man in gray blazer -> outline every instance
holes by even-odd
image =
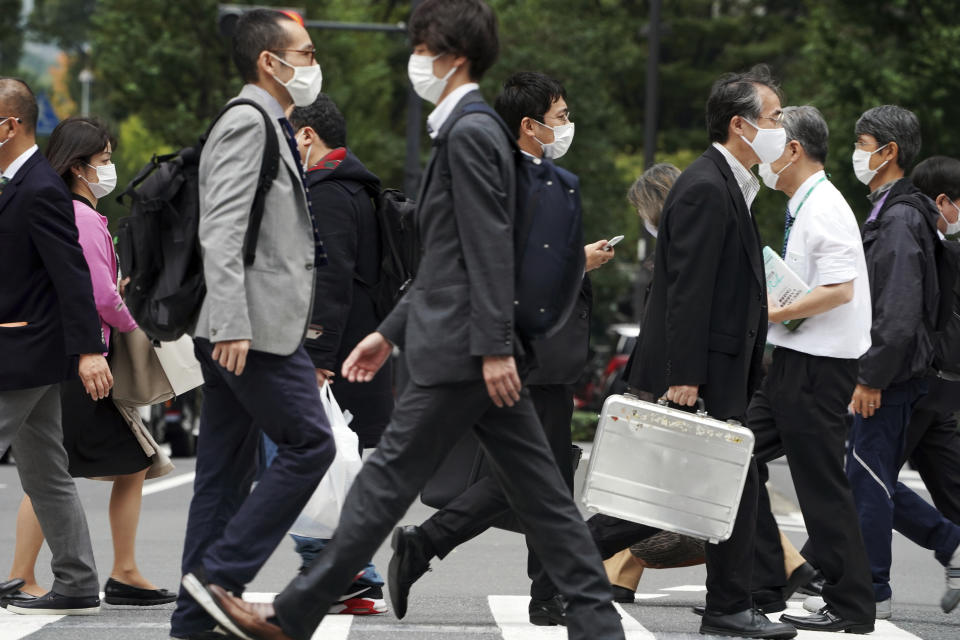
[[[208,590],[213,610],[227,614],[244,637],[309,640],[330,607],[378,548],[439,464],[467,429],[473,428],[490,459],[491,466],[531,544],[567,603],[567,630],[573,640],[621,640],[624,636],[601,560],[553,458],[528,393],[522,389],[514,355],[522,355],[513,326],[514,259],[513,236],[516,190],[516,163],[509,138],[488,114],[460,114],[467,104],[483,101],[476,83],[493,63],[498,51],[496,17],[482,0],[423,0],[410,19],[410,34],[415,47],[409,63],[410,80],[421,97],[438,104],[427,120],[435,144],[423,179],[416,216],[423,254],[413,287],[379,329],[361,342],[343,364],[342,374],[351,381],[370,381],[396,345],[405,350],[411,378],[376,451],[368,459],[353,484],[340,517],[337,534],[306,573],[295,578],[270,606],[246,603],[212,584]],[[402,556],[407,539],[394,535],[394,549]]]
[[[194,599],[206,595],[201,582],[208,581],[240,594],[261,568],[294,522],[332,461],[336,450],[328,422],[321,408],[313,365],[302,344],[313,305],[315,267],[322,268],[323,254],[316,235],[292,131],[283,113],[287,107],[314,99],[319,91],[319,66],[315,65],[313,45],[304,27],[281,12],[253,10],[239,18],[234,36],[234,59],[246,84],[238,97],[255,101],[270,119],[253,106],[239,105],[229,109],[215,125],[202,151],[199,171],[200,203],[199,232],[207,291],[194,333],[195,349],[205,377],[205,399],[198,444],[194,495],[190,507],[182,561],[183,585],[170,625],[174,638],[208,638],[217,624]],[[277,136],[280,158],[278,174],[267,194],[253,265],[244,266],[243,245],[268,135]],[[250,493],[261,430],[279,445],[276,459]]]

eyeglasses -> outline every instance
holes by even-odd
[[[300,54],[308,57],[311,65],[316,61],[315,54],[317,52],[313,49],[297,50],[299,49],[276,49],[274,50],[270,50],[274,53],[282,53],[291,52]]]
[[[21,124],[23,120],[19,117],[13,116],[0,116],[0,124],[4,123],[8,120],[12,119],[19,124]]]
[[[777,125],[781,125],[783,120],[783,112],[780,112],[773,116],[762,116],[762,115],[757,118],[759,120],[765,119],[770,121]]]

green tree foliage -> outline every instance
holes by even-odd
[[[19,63],[23,45],[23,31],[21,25],[21,12],[22,4],[21,0],[0,0],[0,75],[10,75],[16,73]]]
[[[35,0],[33,11],[29,17],[28,26],[33,35],[43,40],[51,41],[67,52],[74,53],[82,50],[87,41],[91,18],[98,0]]]

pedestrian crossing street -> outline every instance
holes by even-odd
[[[390,615],[357,617],[347,616],[328,616],[313,636],[313,640],[355,640],[395,638],[436,640],[461,637],[470,640],[566,640],[567,634],[562,627],[537,627],[529,624],[527,617],[528,597],[516,595],[488,595],[485,603],[478,597],[472,605],[487,611],[473,612],[467,610],[452,612],[445,623],[401,622]],[[145,611],[104,606],[101,616],[82,617],[44,616],[19,616],[0,609],[0,640],[19,640],[23,638],[98,638],[98,629],[111,631],[110,637],[155,640],[169,638],[169,609]],[[636,605],[616,606],[622,618],[626,640],[690,640],[703,637],[696,634],[697,622],[686,608],[670,602],[671,595],[689,599],[690,595],[705,590],[702,585],[681,585],[663,589],[658,593],[638,594]],[[923,640],[888,621],[877,621],[876,631],[868,637],[872,640]],[[800,631],[797,640],[839,640],[835,634]],[[275,593],[249,593],[244,597],[253,601],[271,601]],[[789,613],[804,615],[800,600],[792,600],[788,608]],[[451,624],[449,619],[464,619],[464,624]],[[671,615],[666,620],[662,614],[669,611]]]

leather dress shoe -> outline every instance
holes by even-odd
[[[821,609],[818,613],[807,616],[802,616],[787,614],[781,615],[780,621],[793,625],[796,629],[824,632],[844,632],[858,634],[870,633],[874,631],[874,621],[859,622],[842,618],[828,605]]]
[[[170,636],[171,640],[234,640],[239,638],[239,637],[225,630],[220,627],[216,627],[215,629],[196,632],[185,636]]]
[[[786,609],[786,604],[781,601],[774,601],[769,603],[759,604],[755,606],[762,614],[776,613]],[[692,608],[692,612],[699,616],[703,616],[705,612],[705,605],[697,605]]]
[[[816,578],[818,574],[817,570],[809,563],[805,562],[794,570],[790,575],[783,589],[783,599],[788,600],[796,591]]]
[[[636,603],[636,595],[635,591],[618,585],[612,585],[613,601],[619,603]]]
[[[407,610],[409,591],[412,585],[430,568],[429,564],[432,554],[427,551],[427,542],[418,526],[404,526],[395,528],[392,538],[391,545],[394,552],[389,563],[388,570],[388,587],[393,611],[398,619],[402,619],[405,615]]]
[[[38,597],[22,591],[18,589],[12,593],[8,593],[0,598],[0,607],[5,609],[11,604],[18,605],[35,600]]]
[[[712,612],[705,612],[699,631],[701,634],[776,640],[788,640],[797,636],[797,631],[792,625],[781,623],[775,623],[769,620],[763,613],[756,609],[749,609],[733,614],[719,614]]]
[[[548,600],[539,600],[531,599],[528,608],[529,620],[531,624],[538,626],[566,626],[565,613],[565,603],[560,595],[556,595]]]
[[[0,582],[0,597],[10,594],[17,591],[25,585],[25,581],[18,578]]]
[[[110,577],[104,587],[105,596],[104,600],[107,604],[116,605],[153,606],[175,602],[178,595],[165,589],[145,589],[122,583]]]
[[[825,583],[825,579],[821,572],[817,570],[814,578],[810,580],[806,583],[801,585],[796,589],[796,593],[808,596],[821,596],[823,587]]]
[[[210,584],[207,589],[220,609],[242,633],[239,637],[247,637],[256,640],[292,640],[276,622],[273,605],[264,603],[249,603],[231,594],[218,585]]]

